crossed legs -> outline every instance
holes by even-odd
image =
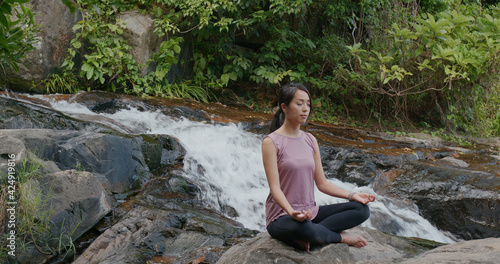
[[[301,222],[295,220],[287,215],[279,218],[268,225],[267,229],[270,235],[274,238],[287,243],[295,245],[305,250],[309,250],[309,243],[321,244],[338,243],[342,242],[357,247],[361,247],[366,245],[366,241],[362,238],[358,236],[354,237],[341,234],[342,231],[356,226],[367,220],[370,214],[369,207],[357,202],[349,202],[322,206],[320,206],[318,214],[314,219]]]

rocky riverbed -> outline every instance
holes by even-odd
[[[375,230],[362,227],[349,231],[367,236],[370,245],[362,249],[351,248],[344,245],[333,245],[313,249],[310,253],[300,252],[269,238],[265,232],[249,229],[233,219],[239,214],[233,207],[225,206],[218,209],[207,205],[201,198],[207,190],[185,175],[186,150],[179,140],[169,135],[141,133],[125,127],[104,115],[133,107],[142,111],[157,111],[173,117],[220,124],[239,123],[243,129],[261,135],[266,134],[268,115],[254,113],[242,108],[177,100],[157,99],[150,100],[100,92],[83,92],[73,96],[30,96],[2,92],[0,96],[0,171],[5,172],[9,153],[16,155],[16,165],[25,160],[42,165],[43,173],[28,183],[34,196],[42,195],[48,202],[36,211],[40,221],[49,224],[45,232],[24,238],[27,243],[19,247],[15,258],[7,258],[8,263],[233,263],[273,263],[277,261],[285,263],[387,263],[402,262],[449,263],[459,260],[463,263],[494,263],[500,257],[499,190],[499,143],[495,141],[477,143],[471,148],[458,147],[436,139],[402,138],[350,128],[311,123],[304,127],[319,139],[325,171],[328,177],[363,186],[371,186],[377,195],[394,198],[409,207],[418,207],[418,211],[435,226],[448,233],[458,242],[447,245],[423,239],[394,236],[402,227],[380,213],[373,222]],[[74,116],[52,109],[49,99],[56,101],[78,103],[103,116],[84,114]],[[7,218],[2,218],[4,237],[8,235]],[[77,246],[61,250],[60,244]],[[45,245],[35,245],[32,241],[46,241]],[[42,213],[51,211],[44,219]],[[23,238],[18,236],[18,246]]]

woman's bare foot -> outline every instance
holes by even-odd
[[[308,242],[300,240],[294,240],[294,241],[299,248],[303,250],[308,251],[310,250],[310,242]]]
[[[341,238],[342,236],[341,242],[357,248],[360,248],[366,246],[368,243],[364,238],[358,235],[346,235],[345,233],[341,233]]]

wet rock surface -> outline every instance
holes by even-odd
[[[99,124],[91,122],[76,120],[56,111],[47,108],[42,105],[35,105],[30,103],[9,99],[10,98],[0,97],[0,129],[45,129],[68,130],[74,130],[98,132],[115,132],[114,130]]]
[[[460,167],[451,168],[436,164],[438,162],[421,162],[406,163],[394,170],[382,173],[374,184],[373,188],[378,193],[385,195],[399,197],[405,197],[415,203],[423,216],[441,229],[452,233],[459,238],[468,240],[489,237],[500,237],[500,221],[498,217],[500,213],[500,182],[497,175],[485,172],[468,170]]]
[[[117,222],[97,238],[73,263],[144,263],[148,262],[187,263],[215,263],[228,248],[243,238],[254,236],[256,232],[244,228],[238,223],[223,216],[217,212],[206,209],[197,198],[199,193],[199,188],[180,176],[176,176],[175,173],[154,180],[149,183],[134,197],[116,209]]]
[[[147,166],[141,147],[142,137],[121,137],[113,135],[88,132],[56,130],[32,129],[28,130],[0,130],[0,136],[8,136],[20,139],[26,148],[39,157],[54,162],[60,170],[77,169],[103,174],[107,179],[111,186],[111,191],[115,193],[124,193],[143,184],[151,178],[152,174]]]

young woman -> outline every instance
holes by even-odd
[[[359,248],[367,245],[367,241],[359,236],[349,236],[342,231],[363,223],[369,216],[369,209],[366,204],[375,200],[375,196],[365,193],[351,193],[342,189],[327,181],[322,166],[319,147],[316,138],[309,133],[300,130],[300,126],[306,122],[311,111],[311,97],[306,87],[300,84],[291,83],[280,88],[279,109],[271,124],[271,133],[262,142],[262,154],[265,171],[270,189],[270,193],[266,201],[266,224],[269,234],[274,238],[309,251],[311,243],[320,244],[337,243],[341,242]],[[321,192],[335,197],[346,198],[350,202],[321,206],[317,206],[314,197],[314,183]]]

